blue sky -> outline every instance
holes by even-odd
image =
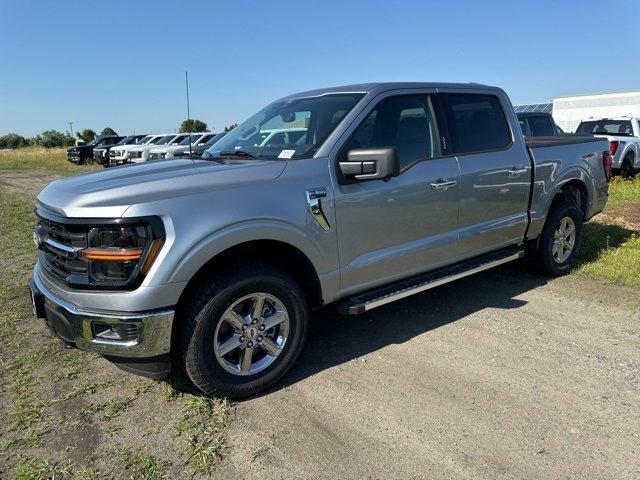
[[[575,93],[640,88],[640,6],[638,1],[483,1],[411,2],[327,0],[258,2],[237,0],[223,2],[159,1],[34,1],[0,0],[0,135],[10,131],[29,136],[50,128],[68,130],[68,121],[74,121],[74,130],[85,128],[99,130],[108,125],[123,133],[174,130],[186,116],[184,96],[184,71],[189,70],[192,117],[203,119],[214,129],[240,121],[274,99],[287,94],[318,87],[374,81],[471,81],[502,86],[516,104],[549,100],[555,96]]]

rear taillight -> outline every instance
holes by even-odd
[[[611,155],[615,155],[619,145],[619,141],[610,141],[609,150],[609,151]]]
[[[607,182],[611,181],[611,173],[613,161],[613,159],[612,155],[610,151],[604,151],[602,161],[603,159],[603,165],[605,172]],[[617,144],[619,142],[614,142]]]

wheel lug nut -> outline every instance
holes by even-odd
[[[253,342],[249,341],[247,345],[247,347],[252,348],[253,346]]]
[[[261,342],[262,340],[262,336],[258,336],[257,338],[257,342]]]
[[[253,319],[252,321],[252,325],[256,325],[258,323],[258,319]]]
[[[246,340],[245,339],[244,336],[240,337],[240,340],[239,338],[240,343],[242,343]]]
[[[265,329],[265,325],[260,325],[259,328],[260,331],[264,331]]]

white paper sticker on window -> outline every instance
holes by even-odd
[[[282,150],[278,156],[278,158],[282,158],[289,159],[295,154],[295,150]]]

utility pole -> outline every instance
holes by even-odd
[[[189,126],[188,130],[189,138],[189,152],[190,158],[192,155],[192,151],[191,132],[190,115],[189,94],[188,73],[189,72],[185,71],[186,92],[187,110],[187,121]]]
[[[75,136],[73,134],[73,127],[72,129],[73,122],[68,122],[70,127],[70,133],[71,137]]]

